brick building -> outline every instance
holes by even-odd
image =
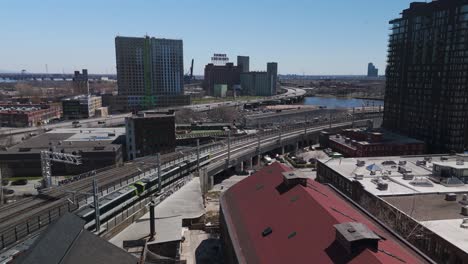
[[[143,112],[136,116],[127,117],[125,121],[126,125],[127,143],[127,156],[128,160],[150,155],[170,153],[175,151],[176,144],[175,121],[175,115],[173,110],[169,112]]]
[[[40,126],[38,125],[47,124],[51,120],[60,118],[62,115],[62,107],[60,103],[54,103],[50,104],[0,104],[0,126],[13,127]]]
[[[330,148],[342,154],[347,157],[366,157],[385,156],[408,155],[414,155],[423,154],[425,151],[425,143],[422,141],[410,138],[386,131],[368,131],[364,129],[344,129],[341,134],[337,134],[331,135],[327,133],[322,133],[321,137],[325,137],[325,139],[321,141],[321,146]]]
[[[302,176],[283,165],[275,163],[236,184],[224,193],[220,200],[220,213],[221,237],[224,251],[225,263],[390,263],[434,263],[396,234],[341,194],[335,189],[321,184]]]

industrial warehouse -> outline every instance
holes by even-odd
[[[464,242],[468,232],[466,221],[468,214],[468,175],[468,157],[461,154],[455,155],[401,156],[366,158],[353,158],[325,160],[319,160],[317,170],[317,180],[322,183],[327,183],[331,184],[397,232],[434,260],[446,263],[464,263],[468,261],[468,244]]]

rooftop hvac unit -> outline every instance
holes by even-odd
[[[364,179],[364,175],[360,174],[355,174],[355,179],[358,180],[363,180]]]
[[[399,161],[398,165],[406,165],[407,163],[407,161]]]
[[[463,206],[461,209],[461,214],[464,216],[468,216],[468,206]]]
[[[457,199],[457,195],[454,193],[448,193],[447,195],[446,193],[445,200],[448,201],[456,201]]]
[[[462,221],[461,225],[460,226],[461,228],[468,229],[468,219],[466,218],[465,217]]]
[[[416,163],[417,166],[425,166],[426,165],[426,161],[424,160],[417,160]]]
[[[357,160],[357,164],[355,164],[359,167],[363,167],[365,165],[365,161],[363,160]]]
[[[403,180],[413,180],[414,179],[414,175],[406,173],[403,173]]]
[[[464,165],[464,161],[462,160],[457,160],[456,163],[456,165]]]
[[[463,199],[459,202],[464,205],[468,205],[468,195],[467,194],[463,194],[462,198]]]
[[[377,189],[381,190],[382,191],[388,190],[388,184],[383,182],[379,182],[377,185]]]

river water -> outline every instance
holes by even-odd
[[[311,105],[322,106],[326,107],[330,109],[337,108],[349,108],[356,107],[383,106],[385,101],[377,100],[370,100],[350,98],[317,97],[306,97],[304,103],[306,105]]]

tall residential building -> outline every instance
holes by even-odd
[[[384,127],[425,141],[431,152],[464,151],[468,146],[468,6],[468,1],[460,0],[441,0],[428,3],[417,2],[411,4],[409,9],[404,10],[400,18],[390,21],[392,32],[389,39],[388,62],[386,73],[386,81]]]
[[[368,66],[367,76],[370,77],[378,77],[378,69],[375,67],[373,63],[369,63]]]
[[[143,38],[131,37],[119,37],[115,37],[118,90],[119,96],[127,96],[124,101],[132,102],[133,105],[137,105],[142,104],[142,108],[147,109],[158,106],[163,106],[158,101],[164,101],[164,97],[178,98],[176,96],[183,96],[183,40],[161,39],[147,36]]]
[[[145,112],[133,117],[127,117],[125,121],[126,125],[126,131],[127,139],[126,137],[127,156],[128,160],[132,160],[136,158],[150,155],[154,155],[158,153],[163,154],[175,151],[176,144],[175,127],[175,115],[173,110],[169,112]]]
[[[240,70],[243,74],[244,72],[248,72],[250,71],[249,62],[249,56],[237,56],[237,64],[239,68],[240,66]]]

